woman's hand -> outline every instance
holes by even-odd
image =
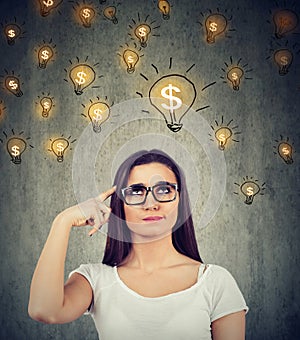
[[[109,218],[111,210],[109,207],[104,204],[104,201],[110,197],[115,191],[116,187],[115,186],[102,193],[98,196],[90,199],[79,204],[68,208],[60,213],[59,217],[66,221],[67,221],[68,225],[77,227],[89,225],[95,227],[89,232],[89,236],[91,236],[99,230],[103,224],[107,222]]]

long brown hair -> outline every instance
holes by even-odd
[[[135,166],[147,164],[155,162],[160,163],[168,167],[175,174],[180,195],[178,210],[178,218],[173,228],[172,237],[173,245],[178,252],[198,261],[202,261],[198,249],[191,212],[189,198],[186,186],[185,177],[181,169],[172,158],[165,153],[159,150],[154,149],[149,151],[142,150],[133,154],[124,161],[120,166],[115,177],[114,184],[117,188],[116,192],[112,195],[110,206],[112,209],[108,224],[108,231],[105,250],[102,263],[112,266],[117,266],[124,260],[131,251],[132,245],[130,231],[125,221],[124,204],[120,192],[121,188],[126,187],[130,172]]]

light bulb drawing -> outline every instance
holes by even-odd
[[[142,48],[147,46],[147,41],[148,41],[151,30],[150,26],[146,24],[142,24],[138,26],[137,26],[134,32],[136,36],[139,40]]]
[[[149,95],[150,103],[162,114],[169,129],[174,132],[178,132],[182,128],[183,124],[181,123],[182,119],[194,103],[197,94],[195,86],[189,79],[182,75],[176,74],[170,74],[162,77],[152,85],[149,91]]]
[[[39,0],[40,10],[40,12],[41,16],[45,17],[49,15],[52,10],[56,8],[61,4],[63,0]]]
[[[16,24],[9,24],[5,26],[4,32],[7,39],[8,46],[9,45],[14,45],[16,40],[21,34],[21,28]]]
[[[164,0],[158,0],[158,7],[162,14],[163,15],[163,19],[165,20],[169,20],[170,16],[170,5],[168,1]]]
[[[259,194],[260,195],[264,195],[265,186],[264,182],[261,186],[258,184],[258,180],[254,180],[252,176],[250,179],[247,175],[243,180],[244,181],[242,184],[234,183],[235,185],[239,186],[240,191],[244,196],[245,201],[244,202],[245,204],[250,205],[252,204],[255,196]],[[238,194],[238,191],[233,193]]]
[[[94,20],[96,13],[96,11],[90,6],[84,6],[79,10],[79,14],[78,14],[83,26],[87,28],[90,28],[93,20]]]
[[[279,71],[279,75],[283,76],[287,74],[291,65],[293,61],[293,53],[288,49],[281,49],[274,52],[274,60],[278,67]]]
[[[107,121],[110,115],[110,109],[108,105],[104,102],[100,101],[96,102],[91,105],[90,106],[88,110],[88,115],[92,123],[93,129],[94,132],[99,133],[101,130],[101,125],[106,121]]]
[[[105,18],[111,21],[112,21],[113,24],[117,24],[118,22],[117,17],[116,19],[116,14],[117,10],[115,6],[110,6],[106,7],[103,11],[103,14]]]
[[[215,41],[216,37],[223,33],[226,30],[227,26],[227,20],[225,16],[221,14],[217,13],[215,13],[208,16],[205,21],[206,33],[206,41],[210,44],[215,43]]]
[[[40,100],[40,104],[42,108],[42,117],[47,118],[49,115],[50,110],[52,109],[53,103],[52,98],[45,96]]]
[[[24,151],[25,151],[27,143],[26,145],[26,143],[23,139],[15,137],[11,138],[10,138],[7,143],[7,150],[9,154],[11,157],[11,161],[15,164],[20,164],[21,162],[21,156]]]
[[[293,163],[293,157],[294,149],[293,144],[289,141],[289,137],[288,137],[284,140],[282,136],[280,136],[281,138],[280,140],[276,140],[274,141],[278,144],[277,145],[273,147],[276,151],[274,151],[274,154],[278,154],[283,161],[287,164],[289,165]]]
[[[13,75],[7,75],[4,82],[6,88],[9,92],[13,94],[17,97],[21,97],[23,94],[20,87],[20,82],[19,78]]]
[[[219,149],[223,151],[225,149],[225,145],[226,145],[229,139],[232,135],[232,131],[227,127],[220,127],[215,133],[215,138],[217,139],[219,147]]]
[[[69,77],[71,80],[74,86],[74,91],[76,95],[80,95],[82,94],[84,89],[91,85],[94,81],[96,77],[96,74],[93,68],[87,64],[82,64],[80,63],[71,68],[71,69],[69,73]]]
[[[38,52],[38,62],[39,68],[44,69],[45,69],[48,63],[52,58],[54,53],[52,48],[49,45],[45,45],[41,47]]]
[[[128,49],[126,49],[123,54],[123,58],[127,66],[127,72],[130,74],[134,72],[135,71],[135,67],[139,60],[139,56],[135,51]]]
[[[63,138],[58,138],[51,142],[51,149],[54,153],[56,155],[57,159],[58,162],[62,162],[64,158],[64,154],[67,149],[69,146],[69,142],[67,139]]]
[[[248,80],[253,78],[247,77],[246,76],[247,73],[252,71],[252,69],[247,69],[245,68],[249,65],[248,64],[242,65],[240,65],[241,59],[239,59],[237,63],[233,63],[232,57],[230,57],[230,64],[226,63],[227,62],[224,63],[226,67],[227,68],[222,68],[222,70],[226,75],[226,79],[225,81],[225,76],[221,76],[222,79],[224,79],[224,83],[229,83],[233,90],[235,91],[239,91],[242,78]]]
[[[289,9],[282,9],[284,10],[277,11],[273,16],[273,22],[275,26],[275,36],[278,40],[295,30],[299,22],[299,20],[297,14],[293,11]]]

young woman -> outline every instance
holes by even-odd
[[[222,340],[245,340],[245,315],[248,309],[236,282],[228,271],[220,266],[203,263],[198,252],[185,178],[179,166],[167,155],[160,150],[139,151],[129,157],[120,167],[116,175],[113,187],[96,198],[66,209],[56,217],[32,278],[28,311],[31,317],[36,320],[48,323],[66,323],[74,320],[86,312],[92,314],[100,340],[148,340],[207,339]],[[108,221],[108,233],[105,251],[102,263],[82,265],[70,274],[69,278],[64,285],[64,266],[70,232],[73,226],[92,225],[91,235],[98,231],[99,227]],[[111,197],[110,209],[102,202]]]

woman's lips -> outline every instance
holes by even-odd
[[[148,216],[144,218],[143,217],[143,221],[150,222],[154,222],[162,220],[164,218],[161,216]]]

